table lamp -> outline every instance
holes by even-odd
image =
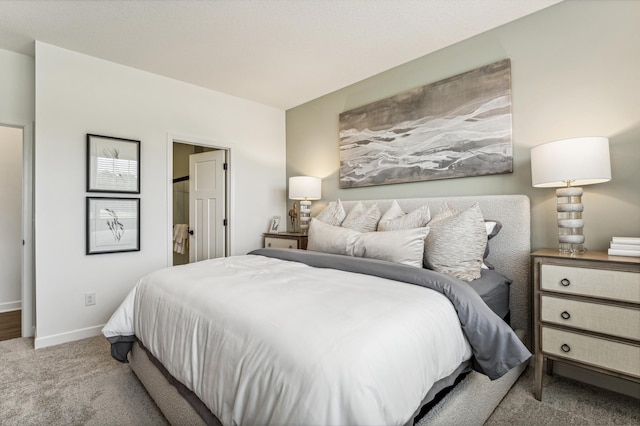
[[[309,223],[311,219],[311,200],[319,200],[321,197],[321,179],[317,177],[304,176],[289,177],[289,199],[300,201],[299,216],[300,228],[303,233],[308,233]]]
[[[608,137],[581,137],[546,143],[535,147],[531,149],[531,161],[532,183],[533,187],[561,187],[556,190],[557,204],[559,251],[563,253],[583,253],[585,238],[583,234],[584,221],[581,216],[584,209],[581,199],[584,190],[576,185],[587,185],[611,181],[611,174]]]

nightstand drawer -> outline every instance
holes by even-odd
[[[548,354],[552,354],[560,357],[585,363],[637,377],[640,377],[640,346],[631,345],[564,331],[542,327],[542,351]]]
[[[631,272],[563,266],[543,264],[541,275],[541,289],[544,290],[560,292],[569,294],[589,296],[635,303],[640,303],[640,274]]]
[[[265,237],[265,242],[264,244],[266,248],[287,248],[298,249],[298,242],[296,239],[276,238],[269,237]]]
[[[640,340],[640,310],[615,306],[571,300],[548,296],[541,296],[541,321],[554,323],[585,330],[632,339]]]

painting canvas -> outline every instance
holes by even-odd
[[[140,200],[136,198],[87,197],[87,241],[86,254],[92,254],[122,252],[140,250]]]
[[[513,172],[511,92],[511,73],[510,60],[507,59],[431,84],[414,89],[340,114],[340,188],[346,188],[504,173]]]

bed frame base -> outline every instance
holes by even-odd
[[[492,381],[482,374],[472,371],[418,421],[415,426],[438,425],[483,425],[522,373],[529,363],[525,363],[513,369],[499,379]],[[153,364],[143,349],[136,342],[129,356],[130,366],[171,425],[206,425],[204,421],[194,408],[181,396],[177,390]],[[520,329],[515,332],[522,339],[524,334]]]
[[[514,368],[499,379],[492,381],[486,376],[474,371],[471,372],[417,422],[416,426],[437,425],[483,425],[529,364],[526,362]],[[524,333],[520,330],[516,330],[516,334],[522,340]]]
[[[183,398],[178,391],[165,377],[156,367],[151,361],[144,350],[140,347],[138,342],[135,342],[129,356],[130,366],[142,384],[170,424],[175,425],[191,425],[195,426],[206,425],[202,418],[186,399]]]

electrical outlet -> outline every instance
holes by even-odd
[[[85,293],[85,306],[89,306],[97,304],[96,303],[96,294],[95,292],[91,292],[89,293]]]

